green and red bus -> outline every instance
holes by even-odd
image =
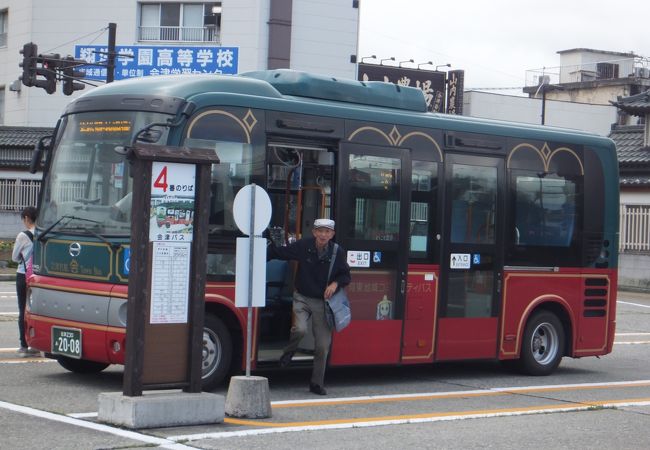
[[[47,353],[73,372],[97,372],[124,361],[131,222],[129,199],[132,185],[129,163],[115,149],[141,140],[149,144],[214,150],[221,162],[212,165],[203,358],[203,386],[210,390],[232,372],[245,367],[247,312],[235,307],[235,239],[240,235],[233,218],[232,201],[240,188],[252,182],[267,189],[274,209],[266,235],[280,245],[309,234],[315,218],[329,217],[337,221],[336,241],[346,249],[353,278],[347,289],[353,316],[351,326],[333,336],[329,366],[429,364],[440,361],[479,360],[511,361],[527,373],[541,376],[555,371],[562,358],[607,355],[613,348],[616,309],[619,187],[616,151],[612,140],[584,132],[427,112],[421,90],[384,83],[343,80],[285,70],[270,70],[231,76],[164,76],[121,81],[91,90],[68,105],[45,152],[33,275],[30,279],[26,320],[29,345]],[[276,365],[290,333],[293,268],[286,263],[271,260],[267,266],[267,302],[252,315],[252,369]],[[313,343],[306,338],[296,359],[308,366]]]

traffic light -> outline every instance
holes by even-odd
[[[63,86],[63,91],[64,95],[71,95],[74,91],[78,90],[82,90],[86,87],[84,84],[75,82],[75,79],[79,79],[84,77],[84,72],[75,70],[75,67],[79,66],[80,62],[75,60],[72,56],[67,56],[63,64],[62,80]]]
[[[37,54],[37,45],[33,43],[25,44],[20,52],[23,56],[23,61],[18,65],[24,69],[20,78],[23,84],[28,87],[33,86],[36,76]]]
[[[56,92],[57,76],[57,68],[60,64],[60,54],[47,54],[45,55],[39,55],[38,59],[41,61],[41,67],[36,67],[36,74],[46,78],[43,80],[37,79],[33,82],[33,86],[43,88],[49,94]]]

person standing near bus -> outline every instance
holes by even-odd
[[[346,261],[345,252],[339,245],[336,255],[333,255],[334,245],[331,241],[335,234],[335,222],[330,219],[318,219],[314,221],[311,237],[301,239],[284,247],[277,247],[272,244],[268,246],[267,259],[296,260],[298,264],[293,301],[293,309],[294,321],[291,329],[289,343],[284,349],[280,361],[280,367],[287,367],[306,332],[310,319],[315,345],[313,367],[309,388],[310,392],[320,395],[325,395],[324,378],[332,331],[327,324],[325,309],[326,305],[325,300],[330,298],[337,290],[343,288],[351,282],[350,269]],[[331,258],[335,259],[331,274],[328,280]]]
[[[25,333],[24,317],[26,304],[26,270],[32,255],[33,247],[33,240],[37,211],[35,207],[29,206],[24,209],[21,213],[21,217],[25,230],[18,233],[13,247],[12,260],[18,263],[16,278],[16,288],[19,314],[18,319],[20,346],[17,353],[21,356],[25,356],[38,353],[38,351],[29,348],[26,340]]]

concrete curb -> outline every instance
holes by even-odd
[[[0,281],[15,281],[16,279],[16,274],[14,273],[12,274],[0,274]]]

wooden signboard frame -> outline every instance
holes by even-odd
[[[130,263],[128,290],[125,366],[122,392],[126,396],[141,396],[144,390],[181,388],[186,392],[201,392],[202,357],[205,284],[206,280],[205,263],[207,255],[211,165],[219,162],[214,150],[170,147],[137,143],[130,156],[133,178]],[[195,192],[189,267],[187,318],[186,323],[151,323],[150,315],[152,290],[152,264],[154,243],[150,239],[152,168],[153,162],[174,163],[195,165]]]

